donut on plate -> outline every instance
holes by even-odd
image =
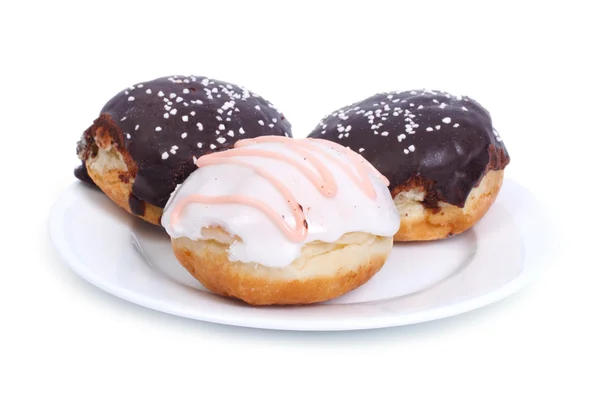
[[[390,190],[402,219],[401,227],[394,237],[395,241],[417,241],[441,239],[458,234],[470,228],[485,214],[495,200],[503,182],[503,171],[510,159],[503,141],[493,126],[489,112],[473,99],[465,96],[455,96],[445,92],[429,90],[415,90],[380,93],[335,111],[321,120],[308,137],[327,139],[348,147],[362,155],[390,181]]]
[[[195,160],[200,156],[231,148],[238,139],[268,135],[291,136],[291,125],[273,104],[245,88],[225,82],[201,76],[180,76],[174,75],[136,84],[117,94],[104,106],[95,122],[85,131],[77,145],[77,154],[82,163],[75,171],[75,176],[84,181],[96,184],[108,197],[128,212],[159,226],[163,208],[174,188],[196,169]]]
[[[325,301],[339,296],[363,284],[379,271],[389,256],[400,219],[387,187],[387,180],[357,153],[329,141],[317,139],[293,139],[284,137],[266,136],[238,141],[233,149],[200,157],[197,162],[198,167],[174,192],[164,210],[162,224],[171,238],[175,255],[181,264],[207,288],[215,293],[240,299],[252,305],[305,304]]]

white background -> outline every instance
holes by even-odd
[[[597,195],[600,134],[599,23],[591,2],[449,2],[434,5],[428,2],[272,2],[179,2],[171,0],[155,4],[119,2],[2,2],[0,13],[0,90],[2,195],[2,260],[0,264],[0,399],[44,399],[53,396],[64,399],[244,398],[255,395],[265,398],[340,398],[352,395],[366,399],[403,398],[544,398],[548,393],[571,399],[598,399],[599,316],[598,203]],[[165,315],[116,299],[87,284],[59,262],[48,240],[46,220],[52,201],[74,180],[75,142],[110,97],[130,84],[169,74],[198,74],[243,84],[276,104],[291,120],[296,136],[308,133],[324,113],[379,91],[427,87],[471,95],[489,109],[512,157],[506,176],[522,183],[547,203],[563,234],[559,257],[533,285],[500,303],[455,318],[413,326],[361,332],[333,333],[275,332],[219,326]]]

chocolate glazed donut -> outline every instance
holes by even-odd
[[[349,147],[366,158],[390,181],[390,189],[403,218],[402,225],[394,240],[401,241],[438,239],[454,235],[467,229],[482,217],[494,201],[502,183],[503,171],[510,159],[503,141],[492,125],[492,120],[488,111],[471,98],[432,90],[415,90],[380,93],[337,110],[323,118],[309,136],[328,139]]]
[[[81,180],[95,184],[119,205],[131,213],[158,225],[162,211],[174,189],[195,169],[195,159],[203,155],[228,149],[239,139],[268,135],[291,136],[291,124],[269,101],[243,87],[202,76],[180,76],[174,75],[136,84],[114,96],[102,109],[99,116],[84,133],[77,145],[77,154],[82,163],[75,171],[75,176]]]

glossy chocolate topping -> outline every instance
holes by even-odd
[[[454,96],[441,91],[420,90],[414,91],[380,93],[340,109],[322,119],[309,137],[328,139],[349,147],[366,158],[390,181],[390,189],[395,196],[399,188],[403,190],[422,185],[426,190],[424,206],[436,209],[440,200],[462,208],[472,188],[478,185],[483,176],[489,169],[502,170],[509,162],[509,156],[500,136],[493,127],[489,112],[474,100],[464,96]]]
[[[194,160],[202,155],[228,149],[239,139],[268,135],[291,136],[291,125],[273,105],[258,95],[242,87],[201,76],[171,76],[137,84],[114,96],[103,108],[100,116],[83,136],[77,147],[80,158],[87,156],[93,143],[93,132],[100,127],[110,132],[114,145],[125,147],[137,167],[132,189],[133,202],[137,199],[163,208],[171,193],[196,168]],[[83,165],[76,170],[75,175],[82,180],[89,179]]]

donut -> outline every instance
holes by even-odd
[[[402,219],[402,224],[394,237],[395,241],[421,241],[442,239],[464,232],[481,219],[494,202],[502,184],[504,169],[510,161],[504,142],[492,124],[490,113],[476,101],[466,96],[456,96],[442,91],[425,89],[379,93],[333,112],[322,119],[308,136],[312,138],[322,138],[348,147],[362,155],[390,181],[390,191]]]
[[[75,171],[75,176],[85,182],[95,184],[115,203],[130,213],[156,225],[160,225],[160,218],[164,207],[174,189],[196,168],[195,161],[197,157],[231,148],[236,140],[266,135],[291,136],[291,124],[270,102],[243,87],[202,76],[179,76],[175,75],[135,84],[117,94],[104,105],[99,116],[83,134],[77,145],[77,154],[82,163]]]
[[[200,157],[197,161],[198,168],[174,191],[165,207],[161,222],[170,237],[175,257],[197,280],[214,293],[238,299],[252,305],[285,305],[317,303],[335,298],[362,285],[378,272],[387,259],[393,245],[393,236],[400,224],[400,218],[387,187],[387,180],[360,155],[335,143],[319,139],[295,139],[273,136],[239,140],[232,149]]]

